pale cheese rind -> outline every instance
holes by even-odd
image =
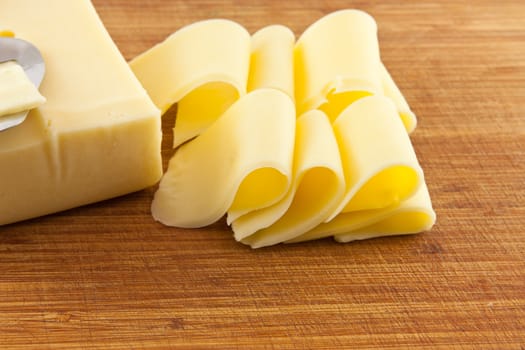
[[[292,31],[287,27],[280,25],[271,25],[256,32],[251,39],[251,48],[250,71],[248,81],[248,91],[251,91],[262,88],[274,88],[282,91],[294,99],[294,64],[293,53],[295,41],[295,37]]]
[[[0,133],[0,225],[51,213],[129,193],[152,185],[157,182],[162,173],[160,150],[161,133],[160,112],[151,101],[109,36],[90,1],[51,0],[47,1],[5,0],[0,3],[0,21],[16,32],[18,36],[38,46],[46,63],[46,74],[39,91],[48,99],[46,103],[30,112],[26,120],[20,125]]]
[[[152,213],[155,219],[169,226],[188,227],[200,227],[213,223],[222,217],[228,209],[248,212],[270,206],[284,197],[290,187],[295,129],[295,110],[292,100],[283,92],[272,89],[259,89],[248,94],[234,104],[211,126],[194,140],[181,146],[170,161],[168,169],[161,181],[152,204]]]
[[[44,103],[46,100],[39,92],[35,85],[31,82],[20,65],[13,61],[7,61],[9,62],[0,63],[0,118],[8,115],[30,110]]]
[[[195,23],[178,30],[161,43],[140,55],[130,62],[131,67],[157,106],[164,112],[174,103],[178,103],[177,117],[174,129],[174,148],[205,131],[229,106],[246,93],[250,59],[250,35],[242,26],[229,20],[215,19]]]
[[[276,244],[293,238],[313,228],[324,221],[343,197],[345,189],[344,175],[337,143],[329,119],[322,111],[312,110],[301,116],[297,121],[294,160],[293,182],[290,190],[284,200],[284,206],[279,203],[272,207],[251,213],[236,220],[232,226],[236,239],[255,248]],[[261,219],[273,216],[274,222],[253,233],[254,230],[261,228]]]

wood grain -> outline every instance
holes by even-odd
[[[243,349],[326,349],[343,348],[376,349],[525,349],[525,3],[521,1],[341,1],[160,1],[96,0],[95,6],[126,59],[132,58],[182,26],[201,19],[220,17],[236,20],[252,32],[271,23],[287,24],[298,34],[317,18],[336,9],[352,7],[369,11],[378,21],[382,57],[420,120],[413,139],[439,217],[433,232],[409,237],[383,238],[343,245],[326,240],[253,251],[235,242],[223,221],[199,231],[168,228],[154,222],[148,212],[154,189],[61,213],[0,228],[0,349],[166,349],[170,348]],[[170,125],[165,125],[164,156],[169,157]]]

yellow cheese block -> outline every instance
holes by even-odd
[[[32,109],[40,105],[45,102],[45,98],[40,94],[38,90],[29,79],[20,65],[13,61],[0,63],[0,117]]]
[[[345,184],[340,155],[334,133],[329,120],[323,112],[317,110],[313,110],[304,114],[297,120],[293,178],[292,186],[284,200],[270,208],[252,212],[235,221],[232,226],[236,239],[250,245],[255,248],[276,244],[293,238],[317,226],[325,220],[342,199],[345,191]],[[270,226],[265,222],[268,218],[274,219]],[[261,227],[261,220],[266,226]],[[258,228],[263,228],[253,234]]]
[[[295,109],[292,100],[282,91],[271,89],[259,89],[246,95],[234,104],[211,126],[195,139],[181,146],[170,160],[168,169],[161,181],[152,204],[152,213],[155,219],[167,225],[182,227],[200,227],[213,223],[222,217],[228,209],[242,214],[267,207],[282,199],[290,188],[295,129]]]
[[[156,183],[161,175],[160,143],[161,139],[160,112],[151,101],[112,41],[90,2],[85,0],[2,0],[0,4],[0,22],[13,30],[20,37],[35,44],[40,50],[46,63],[46,75],[40,89],[48,102],[31,112],[23,124],[0,133],[0,225],[62,210],[135,191]]]
[[[177,120],[174,129],[174,148],[201,133],[208,127],[234,102],[241,96],[245,94],[249,70],[250,56],[250,35],[241,25],[228,20],[216,19],[198,22],[178,30],[164,41],[132,60],[130,66],[150,95],[155,104],[164,112],[173,104],[178,102]]]

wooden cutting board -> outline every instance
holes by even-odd
[[[412,137],[439,218],[433,231],[415,236],[384,238],[342,245],[329,239],[303,244],[280,246],[254,251],[236,242],[223,222],[198,230],[171,229],[154,222],[148,212],[154,189],[65,212],[0,228],[0,349],[163,349],[167,348],[240,349],[352,348],[395,349],[421,348],[444,349],[525,349],[525,1],[386,1],[378,4],[366,1],[160,1],[96,0],[94,4],[124,56],[129,60],[182,26],[201,19],[222,17],[236,20],[252,32],[268,24],[285,23],[298,34],[319,17],[337,9],[353,7],[368,11],[378,22],[382,57],[419,118],[419,125]],[[170,156],[171,126],[165,121],[164,159]]]

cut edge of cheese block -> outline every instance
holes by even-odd
[[[236,239],[255,248],[277,244],[299,235],[323,222],[344,195],[345,186],[342,166],[337,144],[330,122],[325,114],[320,111],[313,110],[304,114],[297,120],[293,184],[285,199],[287,207],[281,208],[278,203],[276,207],[277,220],[268,226],[252,234],[246,234],[253,230],[239,231],[239,226],[234,226],[242,217],[235,222],[233,227]],[[259,213],[253,211],[254,216],[244,226],[256,225]]]
[[[281,25],[272,25],[263,28],[252,35],[251,44],[250,73],[249,73],[247,89],[251,91],[262,88],[274,88],[282,91],[294,99],[294,70],[293,53],[295,41],[295,35],[289,28]]]
[[[341,212],[375,209],[387,207],[401,201],[414,193],[423,181],[423,172],[419,164],[410,140],[393,104],[388,98],[380,95],[374,95],[359,99],[344,110],[333,125],[341,154],[347,187],[344,199],[328,219],[328,222]]]
[[[179,103],[174,131],[174,148],[203,132],[239,98],[246,93],[250,59],[250,36],[245,28],[233,21],[222,19],[210,19],[190,24],[175,32],[162,42],[133,59],[130,63],[132,69],[156,105],[164,112],[175,103]]]
[[[379,69],[380,61],[379,47],[377,35],[377,26],[374,19],[368,13],[358,10],[339,10],[320,19],[307,28],[297,41],[294,52],[295,66],[295,85],[297,108],[299,114],[311,109],[315,109],[328,102],[328,96],[343,93],[354,92],[371,95],[381,93],[382,89]],[[331,110],[325,110],[332,121],[338,115],[330,115]],[[353,96],[347,103],[342,105],[341,110],[353,101]]]
[[[239,211],[243,213],[269,206],[279,201],[287,192],[291,183],[294,138],[295,134],[295,110],[292,100],[283,92],[272,89],[259,89],[244,96],[236,102],[214,123],[198,137],[180,147],[170,161],[168,169],[161,181],[152,204],[152,214],[155,219],[168,226],[189,227],[200,227],[208,225],[218,220],[229,210]]]
[[[413,196],[398,204],[390,207],[376,210],[363,211],[344,213],[340,214],[331,221],[320,225],[308,232],[287,242],[288,243],[294,243],[334,236],[337,241],[346,242],[388,235],[413,234],[430,230],[435,223],[436,215],[433,209],[426,184],[423,183]]]
[[[37,107],[46,102],[46,100],[41,94],[25,73],[22,67],[17,63],[13,61],[0,63],[0,118],[6,116],[20,112],[27,111]]]

